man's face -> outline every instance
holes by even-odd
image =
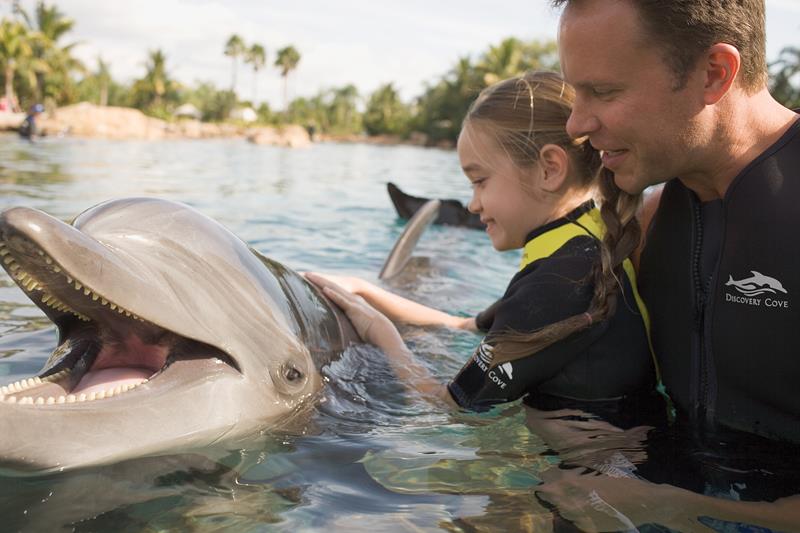
[[[559,49],[562,69],[566,80],[576,88],[576,99],[566,128],[572,137],[589,136],[592,145],[603,152],[603,164],[614,173],[617,186],[630,193],[638,193],[648,186],[696,171],[692,162],[693,149],[703,143],[698,115],[703,109],[701,72],[693,72],[684,88],[675,91],[675,77],[657,47],[649,42],[634,6],[628,1],[585,0],[569,5],[562,16],[559,37]]]

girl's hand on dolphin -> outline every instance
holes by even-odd
[[[401,345],[404,350],[405,346],[399,333],[394,325],[388,318],[373,307],[362,297],[349,291],[332,281],[329,277],[310,272],[305,274],[307,279],[322,289],[323,293],[345,312],[359,335],[364,341],[374,345],[386,351],[397,349]]]
[[[314,272],[308,272],[303,275],[316,284],[322,286],[311,278],[309,274],[315,279],[323,279],[333,283],[348,292],[361,295],[368,282],[360,278],[353,276],[343,276]]]

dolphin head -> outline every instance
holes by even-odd
[[[8,274],[58,328],[58,344],[40,374],[0,388],[0,468],[41,471],[99,464],[175,450],[208,446],[219,441],[256,434],[265,427],[285,422],[312,404],[322,385],[318,368],[342,351],[355,334],[346,319],[314,289],[292,271],[256,253],[221,225],[185,205],[158,199],[138,198],[110,201],[85,211],[69,225],[39,211],[18,206],[0,213],[0,259]]]

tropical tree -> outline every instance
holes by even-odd
[[[330,90],[330,103],[328,106],[328,117],[329,129],[331,133],[340,134],[362,133],[362,117],[358,110],[358,104],[359,94],[356,87],[351,84]]]
[[[245,54],[246,48],[244,42],[240,36],[236,34],[232,34],[229,38],[225,45],[224,54],[232,58],[232,74],[231,91],[236,91],[238,58]]]
[[[293,46],[289,45],[277,51],[277,58],[274,64],[276,67],[280,68],[283,79],[283,94],[284,110],[288,109],[288,75],[295,69],[296,69],[301,57],[298,51]]]
[[[143,78],[134,82],[132,89],[132,96],[134,107],[159,114],[164,114],[166,102],[175,100],[177,96],[176,85],[170,78],[166,66],[166,57],[162,50],[158,49],[149,51],[145,66],[146,72]]]
[[[251,65],[253,72],[253,102],[257,99],[258,89],[257,91],[258,74],[259,70],[265,66],[266,62],[266,49],[261,44],[255,43],[247,51],[245,57],[245,62]]]
[[[14,87],[15,76],[20,68],[28,62],[32,56],[32,49],[28,29],[19,21],[3,18],[0,22],[0,64],[2,65],[5,84],[4,92],[6,100],[13,108],[17,101]]]
[[[483,53],[475,63],[468,57],[462,57],[455,66],[435,85],[428,87],[417,103],[418,112],[413,121],[413,129],[425,133],[432,144],[442,141],[455,141],[468,107],[483,88],[500,80],[518,75],[527,70],[533,69],[558,70],[557,48],[555,42],[550,41],[544,42],[536,41],[524,42],[514,38],[508,38],[493,46]]]
[[[99,88],[99,106],[107,106],[108,104],[109,87],[112,81],[108,62],[103,61],[101,57],[98,57],[97,62],[97,70],[95,74]]]
[[[369,135],[389,134],[398,135],[403,135],[407,133],[409,124],[410,114],[409,108],[400,100],[399,95],[391,82],[378,88],[369,98],[363,118],[364,128]]]
[[[777,71],[773,74],[770,85],[770,90],[773,96],[779,101],[788,107],[793,109],[800,107],[800,48],[794,47],[786,47],[781,52],[778,60],[771,64],[770,67],[777,67]]]
[[[54,5],[48,6],[43,0],[37,3],[35,14],[35,37],[32,41],[33,56],[43,68],[35,68],[37,82],[36,86],[37,100],[51,98],[60,103],[74,101],[76,97],[76,91],[73,72],[85,73],[86,69],[82,63],[72,55],[72,49],[80,43],[76,42],[61,46],[60,41],[63,36],[72,30],[74,26],[74,20],[69,18]]]
[[[88,75],[84,76],[77,84],[76,89],[78,100],[95,102],[102,106],[113,105],[130,105],[131,100],[128,88],[114,81],[111,75],[108,63],[98,56],[96,69]]]

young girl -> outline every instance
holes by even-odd
[[[474,191],[468,209],[480,217],[496,250],[524,249],[520,268],[501,299],[474,318],[455,317],[408,300],[360,279],[307,274],[347,314],[364,340],[384,350],[399,378],[424,394],[435,394],[462,407],[477,410],[525,396],[528,404],[547,409],[572,405],[574,401],[618,400],[651,392],[657,379],[648,341],[646,312],[639,300],[628,256],[639,242],[639,228],[634,215],[639,199],[622,192],[613,184],[613,176],[602,173],[600,155],[585,139],[571,140],[565,130],[575,92],[555,73],[534,72],[487,87],[472,105],[464,121],[457,147],[462,168]],[[485,337],[462,369],[446,386],[433,380],[414,359],[391,321],[422,325],[436,324],[487,332]],[[592,198],[599,189],[601,209],[596,208]]]

